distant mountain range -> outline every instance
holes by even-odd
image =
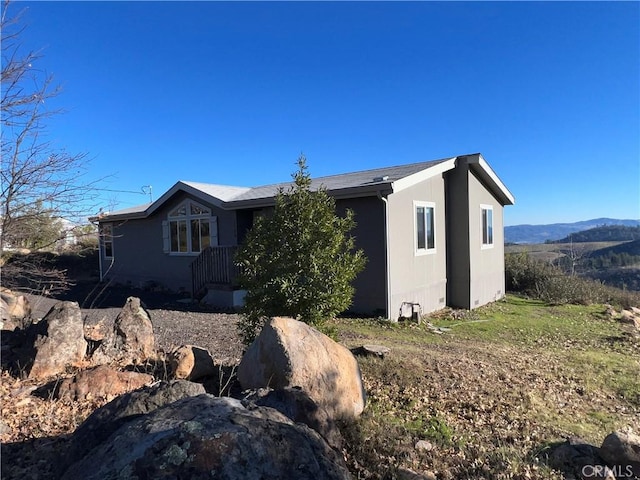
[[[605,225],[621,225],[635,227],[640,225],[640,220],[625,220],[606,218],[588,220],[572,223],[562,223],[542,225],[522,225],[508,226],[504,228],[506,243],[529,243],[533,244],[562,239],[570,234]]]

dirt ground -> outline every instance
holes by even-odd
[[[97,408],[107,401],[103,399],[78,401],[43,399],[33,394],[40,385],[30,380],[10,375],[7,371],[3,371],[0,380],[0,403],[3,417],[0,422],[1,462],[1,476],[2,480],[19,479],[53,479],[58,477],[55,468],[56,461],[65,450],[69,435]],[[180,345],[191,344],[206,348],[212,355],[216,364],[223,366],[237,365],[241,359],[243,347],[236,330],[238,314],[217,312],[200,305],[192,303],[183,297],[159,292],[138,291],[121,288],[112,288],[98,297],[100,301],[94,303],[93,308],[81,308],[86,323],[91,325],[102,321],[109,330],[128,296],[137,296],[141,299],[151,319],[158,349],[167,352]],[[27,295],[32,307],[32,318],[37,319],[44,317],[51,307],[60,300],[73,300],[86,307],[82,296],[73,298],[67,293],[57,299],[34,295]]]

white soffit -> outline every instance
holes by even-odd
[[[398,192],[410,187],[414,186],[422,182],[455,168],[456,157],[454,157],[449,159],[408,176],[400,179],[393,182],[392,186],[393,192]]]
[[[506,199],[508,199],[511,205],[515,204],[515,198],[491,168],[484,158],[480,154],[478,157],[478,163],[479,165],[502,192]]]

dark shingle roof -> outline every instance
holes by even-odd
[[[453,157],[404,165],[393,166],[327,176],[312,179],[311,190],[323,187],[330,193],[347,197],[373,194],[383,191],[396,191],[424,179],[426,175],[436,174],[454,167],[456,160],[464,157]],[[195,182],[179,181],[156,202],[110,213],[101,218],[116,217],[131,218],[149,215],[169,198],[173,192],[185,189],[219,205],[230,209],[269,204],[280,190],[288,191],[293,185],[293,181],[254,187],[242,187]],[[494,183],[495,188],[503,193],[506,202],[512,204],[514,199],[486,164],[480,167],[481,171],[487,178],[489,183]],[[469,157],[477,157],[473,162],[484,161],[479,153]],[[433,171],[429,169],[441,165]]]
[[[322,187],[327,189],[327,191],[332,191],[362,187],[378,184],[383,184],[390,183],[427,169],[449,160],[449,158],[437,160],[390,167],[386,167],[374,169],[315,178],[312,181],[311,189],[314,190]],[[286,190],[292,186],[294,182],[286,182],[269,185],[254,187],[228,200],[230,202],[237,202],[262,199],[266,199],[274,197],[280,189]]]

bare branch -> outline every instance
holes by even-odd
[[[25,49],[21,41],[21,35],[24,31],[21,12],[14,16],[9,15],[9,0],[4,0],[0,24],[2,59],[0,74],[1,131],[0,136],[1,163],[0,167],[0,253],[9,247],[50,248],[67,235],[61,219],[85,223],[88,217],[97,210],[98,184],[105,179],[92,180],[89,176],[87,153],[71,153],[55,145],[47,130],[47,120],[63,111],[50,107],[50,100],[60,95],[61,88],[54,84],[53,77],[34,67],[42,56],[42,52]],[[5,278],[9,272],[17,280],[30,273],[39,279],[36,284],[48,281],[39,266],[19,261],[3,273]],[[53,276],[48,283],[55,285],[62,277],[50,271]],[[30,283],[23,279],[20,283]]]

